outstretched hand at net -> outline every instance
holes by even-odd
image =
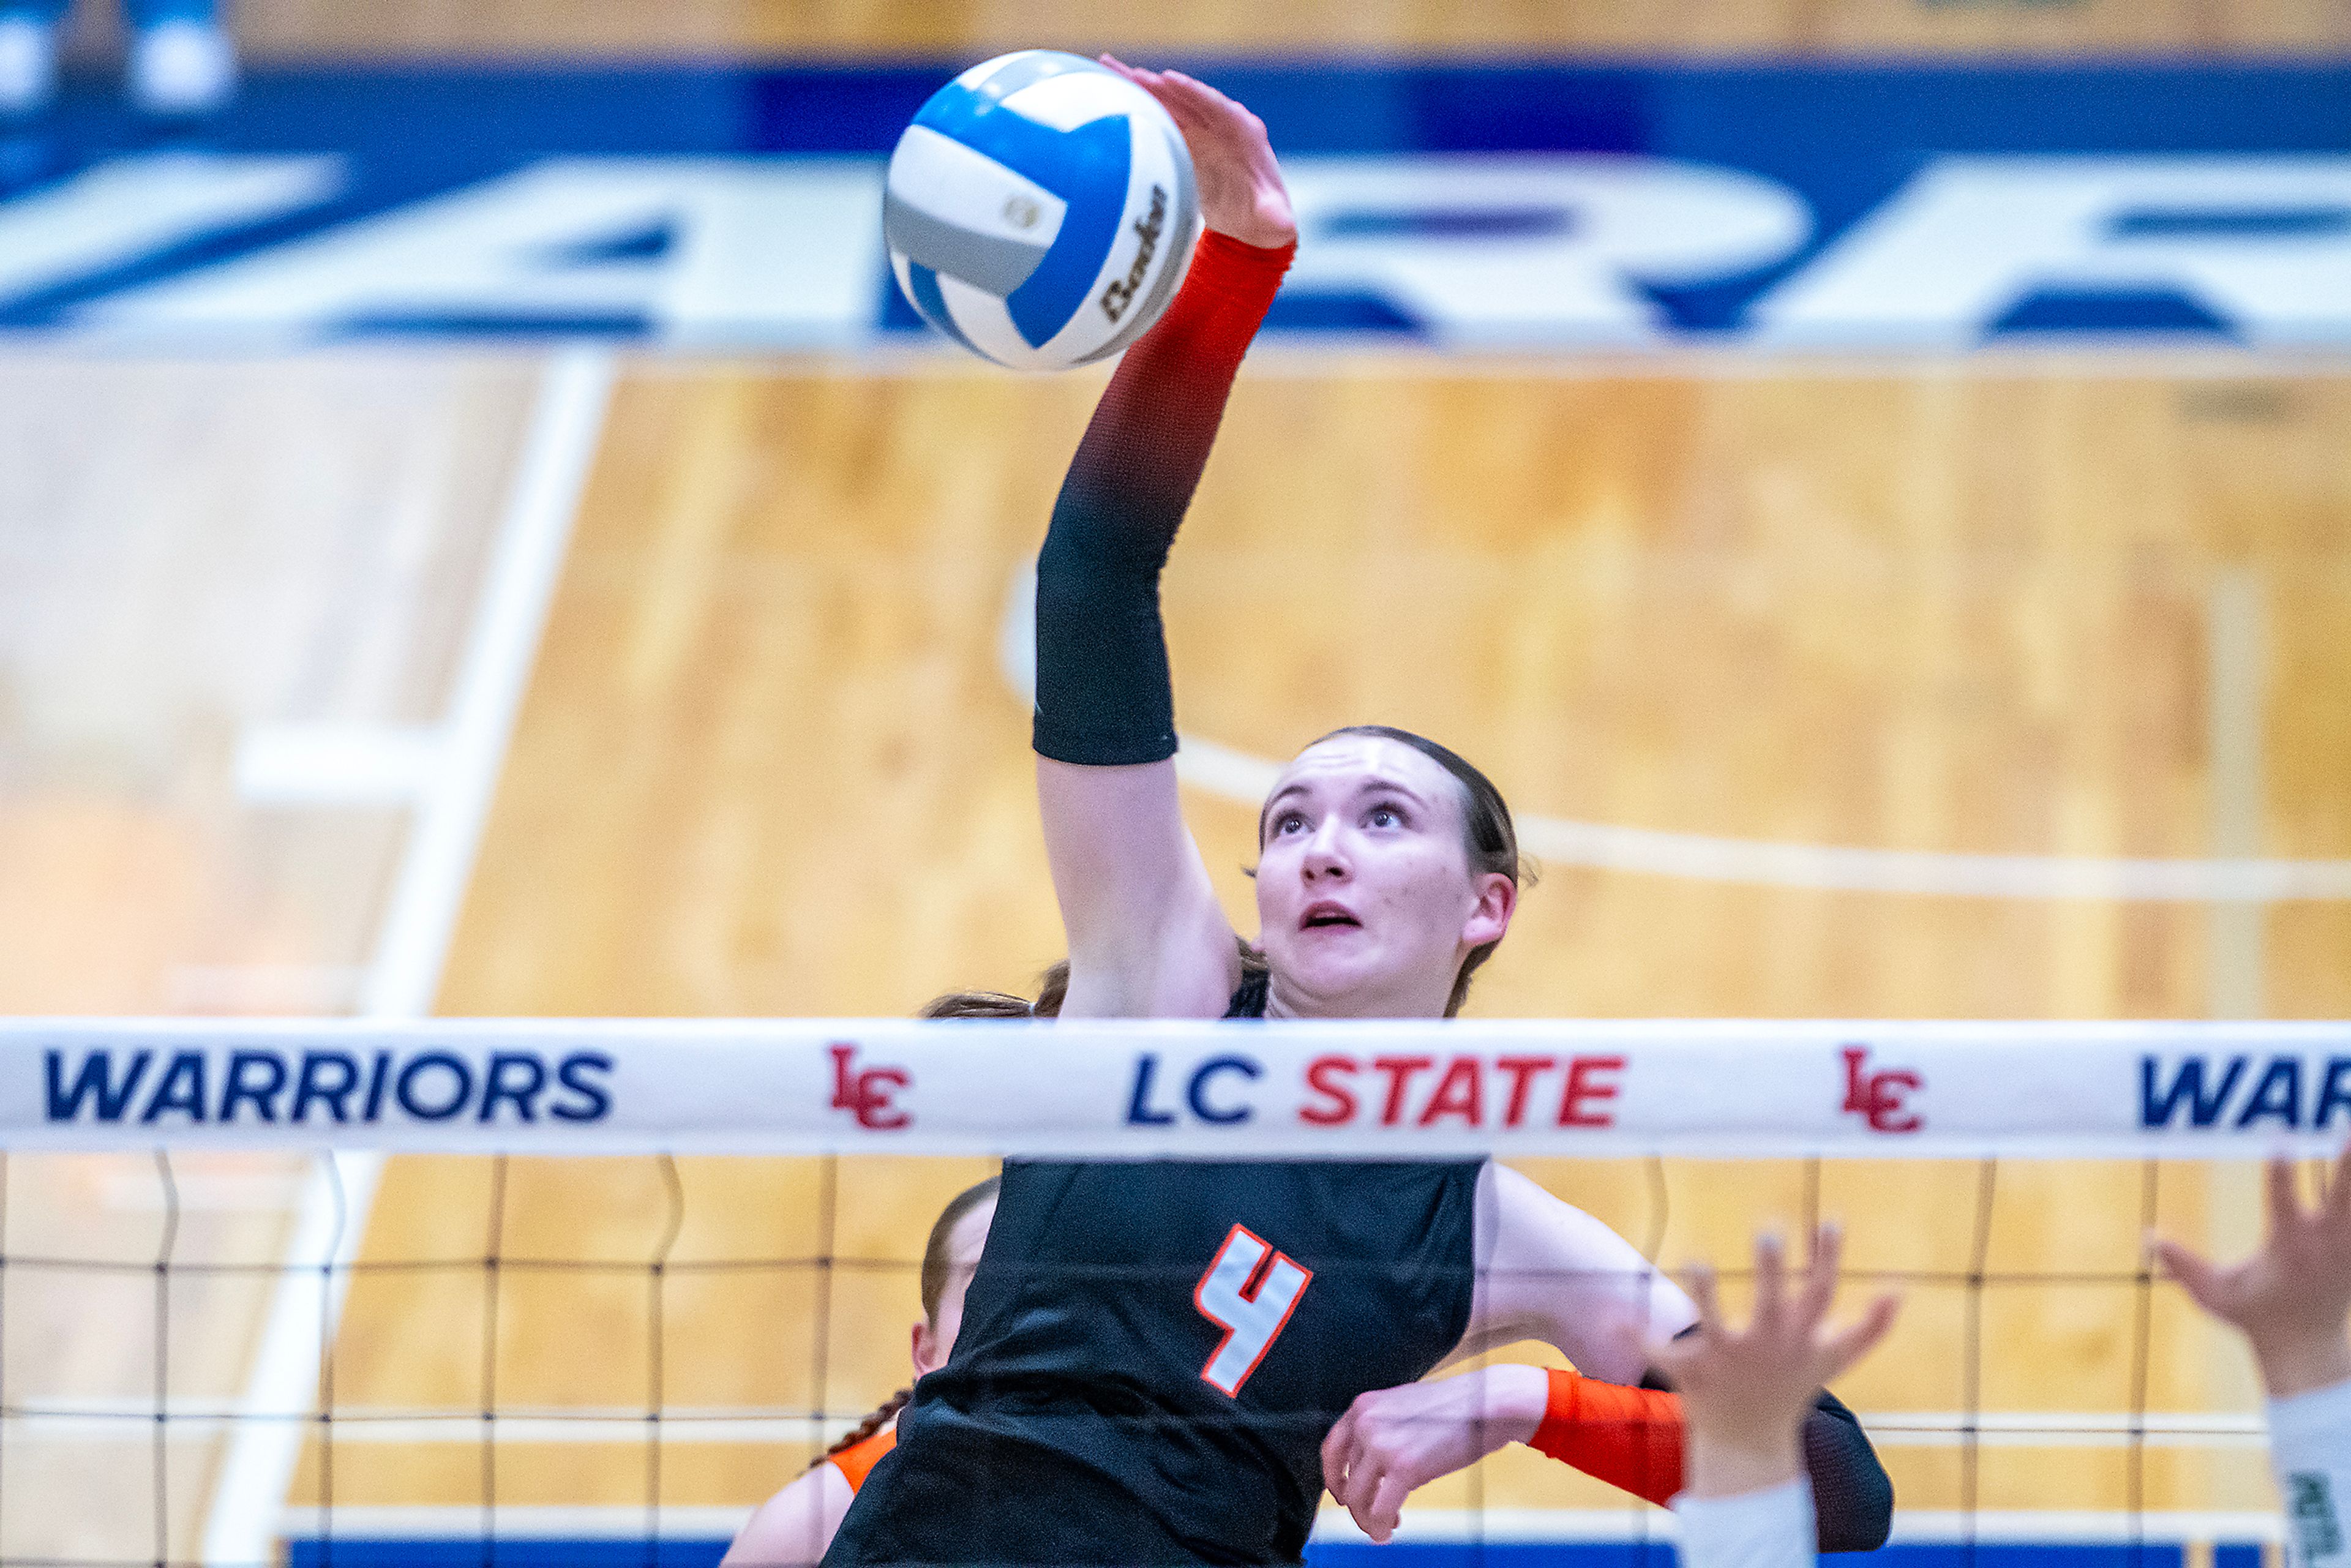
[[[2345,1329],[2351,1313],[2351,1146],[2347,1146],[2322,1182],[2317,1205],[2304,1211],[2297,1194],[2294,1165],[2283,1158],[2272,1159],[2267,1167],[2268,1238],[2259,1253],[2234,1267],[2221,1268],[2179,1242],[2158,1238],[2152,1247],[2163,1265],[2203,1311],[2242,1332],[2253,1350],[2271,1397],[2283,1398],[2351,1380],[2351,1344]]]
[[[1782,1485],[1802,1472],[1801,1429],[1822,1387],[1855,1364],[1882,1340],[1894,1320],[1899,1302],[1891,1293],[1876,1297],[1857,1320],[1834,1329],[1827,1322],[1839,1281],[1843,1237],[1834,1225],[1821,1227],[1813,1239],[1811,1264],[1792,1295],[1788,1285],[1782,1243],[1774,1234],[1759,1237],[1755,1249],[1755,1301],[1750,1320],[1743,1329],[1733,1328],[1723,1317],[1714,1270],[1702,1265],[1690,1270],[1687,1286],[1701,1314],[1696,1329],[1674,1339],[1650,1339],[1644,1347],[1649,1364],[1668,1378],[1682,1398],[1687,1446],[1687,1488],[1697,1496],[1730,1496]]]

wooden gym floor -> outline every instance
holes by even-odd
[[[1881,371],[1670,364],[1588,371],[1269,351],[1253,362],[1166,583],[1186,733],[1270,758],[1338,723],[1374,717],[1434,731],[1489,768],[1523,816],[1825,845],[2086,856],[2350,857],[2351,379],[2226,365],[1988,361]],[[1030,797],[1024,711],[998,659],[1007,601],[1100,380],[1017,379],[946,359],[905,364],[628,362],[622,370],[438,993],[445,1014],[885,1015],[966,984],[1019,988],[1060,950]],[[426,722],[445,706],[542,371],[528,359],[356,354],[201,365],[20,356],[0,363],[0,474],[24,506],[0,552],[0,1007],[11,1011],[340,1011],[354,1004],[404,841],[397,808],[260,806],[235,788],[238,739],[266,724]],[[2337,903],[2233,906],[1825,893],[1552,867],[1477,993],[1489,1016],[2351,1017],[2351,912]],[[394,1160],[383,1176],[362,1258],[446,1266],[363,1274],[347,1304],[333,1374],[342,1411],[643,1410],[651,1380],[648,1275],[534,1270],[530,1259],[651,1259],[672,1202],[655,1162],[513,1163],[495,1200],[486,1162]],[[967,1160],[843,1167],[834,1252],[907,1267],[824,1275],[771,1265],[819,1249],[814,1162],[689,1161],[664,1311],[663,1396],[678,1412],[857,1411],[899,1385],[915,1250],[939,1202],[986,1167]],[[152,1161],[10,1159],[4,1387],[12,1405],[108,1403],[132,1419],[57,1432],[19,1421],[0,1443],[0,1554],[151,1553],[155,1258],[165,1205]],[[1989,1410],[2114,1413],[2131,1406],[2140,1168],[2042,1164],[1997,1173],[1986,1268],[2109,1274],[2106,1283],[1993,1287],[1971,1326],[1962,1290],[1922,1287],[1893,1344],[1845,1390],[1864,1412],[1954,1412],[1972,1331]],[[1732,1252],[1759,1220],[1801,1212],[1801,1169],[1675,1164],[1661,1215],[1642,1166],[1547,1162],[1536,1174],[1672,1260]],[[1969,1270],[1981,1171],[1911,1165],[1828,1167],[1818,1201],[1847,1220],[1861,1269]],[[177,1261],[274,1261],[299,1170],[284,1161],[179,1161]],[[256,1276],[175,1276],[162,1376],[183,1408],[232,1406],[259,1333]],[[486,1484],[478,1441],[345,1441],[332,1457],[339,1507],[477,1509]],[[624,1431],[609,1443],[499,1443],[494,1481],[501,1505],[643,1510],[645,1445]],[[1977,1498],[1986,1509],[2120,1508],[2134,1484],[2121,1449],[1987,1448]],[[2250,1409],[2241,1359],[2156,1290],[2147,1401],[2157,1410]],[[796,1442],[668,1443],[662,1503],[739,1511],[806,1462]],[[2253,1454],[2150,1450],[2145,1500],[2159,1508],[2264,1507]],[[1505,1509],[1604,1506],[1596,1487],[1515,1453],[1426,1500]],[[2151,1195],[2160,1220],[2190,1235],[2242,1236],[2242,1174],[2172,1166]],[[1196,789],[1187,809],[1244,929],[1252,807]],[[166,1444],[171,1544],[190,1555],[223,1448],[199,1429]],[[1959,1506],[1957,1448],[1895,1449],[1906,1507]],[[143,1266],[101,1276],[14,1266],[58,1253]],[[483,1357],[490,1249],[502,1253],[493,1357]],[[320,1497],[314,1446],[288,1500]]]

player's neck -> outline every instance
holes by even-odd
[[[1342,992],[1318,994],[1289,982],[1278,969],[1270,975],[1265,1016],[1268,1019],[1442,1019],[1450,998],[1449,978],[1433,986],[1401,976],[1393,983],[1359,986]]]

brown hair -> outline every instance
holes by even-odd
[[[991,1176],[958,1193],[943,1209],[928,1235],[921,1265],[919,1291],[926,1323],[935,1329],[937,1315],[954,1264],[948,1248],[956,1227],[976,1208],[997,1198],[1001,1177]],[[868,1439],[896,1416],[912,1397],[912,1386],[897,1391],[810,1464],[810,1469]],[[925,1016],[1000,1016],[979,1012],[932,1015],[926,1010]],[[977,993],[987,997],[999,993]]]
[[[1362,725],[1336,728],[1310,744],[1318,745],[1343,737],[1355,736],[1386,739],[1410,747],[1438,764],[1458,781],[1463,791],[1464,847],[1472,875],[1497,873],[1508,876],[1515,888],[1533,883],[1533,867],[1520,855],[1510,810],[1498,789],[1482,771],[1447,747],[1412,732],[1387,726]],[[1465,1002],[1474,973],[1487,962],[1499,944],[1499,938],[1474,948],[1465,958],[1454,982],[1444,1016],[1456,1017]],[[1258,830],[1259,844],[1264,843],[1267,808],[1261,808]]]
[[[973,990],[945,993],[924,1005],[916,1016],[925,1019],[1056,1018],[1067,992],[1071,966],[1065,958],[1050,966],[1040,977],[1040,991],[1034,1002],[1010,994],[987,990]]]
[[[1040,977],[1040,993],[1033,1002],[1005,993],[979,990],[946,993],[925,1004],[917,1016],[926,1019],[1055,1019],[1065,999],[1071,976],[1071,964],[1065,957],[1050,966]],[[1267,970],[1264,956],[1244,938],[1236,938],[1244,977]]]

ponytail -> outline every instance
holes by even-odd
[[[998,991],[976,990],[946,993],[931,1000],[919,1010],[918,1017],[926,1019],[1056,1018],[1067,992],[1071,966],[1065,958],[1050,967],[1040,978],[1040,993],[1034,1001]]]

